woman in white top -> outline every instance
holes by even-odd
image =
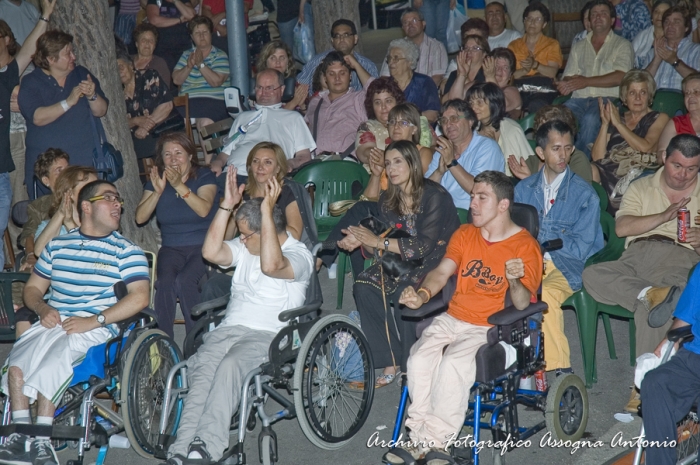
[[[465,99],[473,110],[480,122],[479,134],[493,139],[497,142],[503,153],[506,164],[505,171],[508,176],[512,176],[507,163],[509,155],[513,155],[517,162],[521,159],[526,159],[534,153],[526,138],[522,129],[516,121],[506,117],[505,97],[503,91],[494,83],[487,82],[473,85],[467,92]]]
[[[673,6],[669,0],[656,0],[652,7],[652,25],[639,32],[632,42],[635,55],[635,67],[639,69],[644,69],[649,64],[647,56],[652,48],[655,40],[664,36],[664,32],[663,28],[662,19],[664,12]]]

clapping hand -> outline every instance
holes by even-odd
[[[471,60],[467,56],[467,50],[463,50],[458,53],[456,60],[458,69],[457,70],[459,75],[464,77],[468,77],[470,71],[471,65]]]
[[[76,223],[74,216],[74,205],[71,190],[64,193],[63,199],[60,206],[60,212],[63,217],[63,224],[69,231],[73,229],[79,225],[79,223]]]
[[[88,74],[87,79],[80,82],[78,86],[82,95],[86,96],[89,100],[95,96],[96,88],[96,84],[93,82],[90,74]]]
[[[265,195],[261,207],[261,211],[265,211],[271,213],[280,195],[281,191],[281,186],[277,180],[274,176],[269,179],[265,185]]]
[[[535,59],[531,52],[529,52],[527,58],[524,58],[526,59],[520,61],[520,64],[523,69],[528,72],[531,70],[535,63]]]
[[[599,109],[601,120],[603,125],[607,125],[610,124],[611,120],[609,109],[606,104],[607,103],[604,103],[601,97],[598,97],[598,101]]]
[[[168,182],[173,188],[177,188],[179,185],[183,184],[182,174],[179,167],[174,167],[166,166],[164,169],[164,173],[166,178]]]
[[[678,59],[676,50],[671,50],[665,45],[667,45],[666,41],[664,37],[660,37],[654,41],[654,49],[655,53],[659,58],[668,63],[672,64]]]
[[[453,160],[457,158],[454,153],[454,148],[452,142],[443,136],[438,136],[436,147],[436,151],[441,154],[441,159],[445,166],[449,165]]]
[[[150,179],[152,183],[155,193],[159,195],[163,193],[166,183],[166,177],[165,173],[159,176],[158,168],[154,166],[151,168],[150,175]]]
[[[204,59],[203,54],[201,51],[202,50],[197,49],[194,53],[194,62],[195,66],[199,67],[199,65],[201,65]]]
[[[528,177],[532,174],[524,158],[516,159],[515,155],[511,155],[507,158],[508,166],[512,174],[519,179],[524,179]]]

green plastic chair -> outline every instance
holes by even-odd
[[[16,272],[2,272],[0,275],[0,341],[14,341],[16,325],[12,294],[12,287],[14,283],[22,282],[26,283],[30,276],[30,273]]]
[[[591,184],[594,189],[600,200],[600,211],[603,212],[607,211],[607,208],[609,204],[609,198],[605,190],[602,185],[597,182],[593,181]]]
[[[533,113],[519,120],[518,121],[518,122],[522,129],[525,134],[527,134],[529,130],[530,131],[534,131],[534,125],[535,113]]]
[[[630,352],[630,363],[634,366],[636,351],[636,326],[634,320],[634,314],[620,306],[603,304],[595,301],[583,287],[571,296],[562,304],[562,308],[572,308],[576,313],[584,367],[586,386],[590,388],[594,382],[597,382],[597,374],[595,357],[596,349],[598,319],[602,317],[610,358],[617,359],[613,335],[610,324],[610,316],[629,320]],[[605,247],[588,259],[585,266],[619,259],[624,249],[625,240],[617,236],[615,232],[615,221],[609,213],[601,209],[600,221],[606,243]],[[603,197],[607,200],[607,195]]]
[[[661,89],[656,91],[652,106],[652,110],[660,111],[668,115],[672,118],[685,112],[684,96],[681,91],[673,89]]]
[[[366,186],[369,180],[369,175],[364,167],[360,164],[344,161],[325,161],[311,164],[300,170],[293,179],[306,187],[313,185],[315,189],[313,195],[313,212],[318,232],[319,242],[325,241],[336,224],[340,221],[341,217],[332,217],[329,212],[329,205],[336,201],[357,199]],[[348,264],[347,256],[342,250],[338,257],[337,272],[338,287],[337,310],[342,308],[344,285],[344,279]]]
[[[471,222],[470,211],[470,210],[465,209],[461,208],[457,208],[457,211],[461,226],[462,225],[467,224]]]
[[[554,99],[552,104],[554,105],[558,105],[562,104],[568,100],[570,99],[572,94],[568,94],[570,95],[562,95]]]

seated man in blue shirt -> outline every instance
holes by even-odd
[[[686,344],[667,362],[646,374],[641,386],[641,395],[644,414],[643,418],[646,440],[660,443],[646,448],[646,463],[657,465],[671,465],[677,462],[675,443],[671,446],[670,442],[677,439],[676,423],[687,414],[700,393],[700,269],[696,268],[680,298],[673,315],[675,319],[670,329],[690,326],[695,339]],[[661,349],[666,340],[665,338],[655,351],[657,356],[662,357]]]
[[[437,138],[437,151],[434,155],[426,173],[426,177],[441,184],[451,194],[456,207],[469,210],[471,201],[470,195],[474,185],[474,178],[483,171],[491,170],[505,172],[505,159],[499,146],[493,139],[479,135],[476,131],[478,120],[474,112],[465,100],[453,99],[444,103],[438,121],[444,135]]]
[[[569,169],[568,164],[574,148],[572,130],[567,124],[559,120],[552,120],[540,126],[536,133],[537,146],[535,151],[545,164],[539,171],[520,182],[515,188],[515,201],[532,205],[537,209],[540,227],[537,241],[542,243],[556,239],[563,239],[562,249],[544,253],[544,275],[542,283],[542,300],[548,304],[548,309],[544,314],[543,327],[546,343],[545,358],[547,370],[557,370],[557,374],[571,371],[569,343],[564,333],[564,323],[561,305],[567,298],[582,287],[582,274],[586,260],[604,246],[602,230],[599,222],[600,214],[599,198],[593,188]]]

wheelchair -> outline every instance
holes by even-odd
[[[490,316],[487,323],[494,325],[487,333],[487,343],[478,350],[476,356],[476,376],[463,426],[471,437],[465,441],[464,428],[457,439],[449,448],[454,463],[480,465],[482,444],[490,446],[494,465],[506,463],[504,454],[545,428],[558,440],[575,442],[583,436],[587,424],[589,404],[586,388],[582,380],[572,373],[561,375],[544,391],[519,388],[522,376],[531,376],[544,368],[544,335],[541,330],[541,313],[547,309],[547,304],[541,301],[531,304],[524,310],[515,309],[507,295],[504,309]],[[452,277],[444,289],[423,306],[411,314],[413,318],[426,319],[445,310],[456,288],[456,278]],[[537,237],[539,228],[537,212],[531,205],[513,203],[511,217],[515,223],[528,230],[533,237]],[[402,437],[401,431],[409,395],[405,378],[391,444],[395,445]],[[540,411],[545,417],[530,426],[520,426],[518,406],[526,409]],[[540,245],[545,252],[561,248],[561,239]],[[491,442],[483,441],[481,430],[491,431]],[[507,351],[515,354],[515,360],[507,355]],[[508,350],[503,343],[511,346]]]
[[[695,402],[686,416],[677,423],[677,431],[678,435],[676,448],[677,456],[677,465],[689,465],[698,463],[698,454],[700,450],[700,422],[698,404],[700,397]],[[667,339],[672,343],[680,342],[681,345],[692,340],[693,336],[691,329],[691,325],[670,330],[667,334]],[[634,456],[633,465],[640,465],[644,449],[642,441],[639,441]],[[662,358],[662,365],[670,358],[673,345],[669,345]],[[642,424],[639,437],[644,438],[644,425]],[[643,407],[641,404],[639,408],[639,412],[643,417]]]
[[[96,465],[103,465],[109,446],[109,437],[124,431],[135,451],[142,457],[152,458],[157,444],[160,423],[164,423],[168,431],[175,431],[182,405],[170,410],[168,418],[161,422],[163,393],[167,375],[172,367],[182,360],[180,349],[165,333],[155,328],[155,316],[150,309],[146,309],[129,319],[118,323],[119,334],[107,342],[89,349],[84,359],[74,368],[73,377],[55,412],[53,426],[10,424],[11,416],[9,397],[5,399],[0,436],[6,437],[15,432],[33,436],[49,436],[56,451],[69,447],[77,450],[77,459],[67,461],[68,465],[83,465],[84,453],[94,445],[100,448]],[[126,286],[122,281],[113,286],[118,299],[126,295]]]
[[[261,421],[262,429],[258,437],[259,459],[264,465],[278,463],[279,454],[276,435],[271,426],[280,420],[297,418],[304,434],[315,446],[328,450],[337,450],[347,444],[363,426],[371,409],[374,393],[374,367],[368,343],[361,329],[348,317],[336,314],[318,318],[322,301],[317,277],[314,272],[308,289],[305,306],[281,312],[279,321],[289,323],[272,340],[268,353],[268,361],[248,373],[242,384],[239,409],[232,420],[231,430],[237,430],[236,440],[224,453],[219,465],[247,464],[244,449],[245,433],[254,429],[257,419]],[[172,431],[168,420],[182,403],[188,393],[186,360],[172,366],[167,376],[156,457],[164,459],[176,433]],[[197,305],[192,310],[193,317],[200,317],[188,335],[184,345],[186,354],[193,354],[202,343],[203,336],[223,320],[229,295]],[[269,397],[282,406],[282,410],[269,415],[263,409]],[[286,391],[291,400],[279,392],[278,388]]]

